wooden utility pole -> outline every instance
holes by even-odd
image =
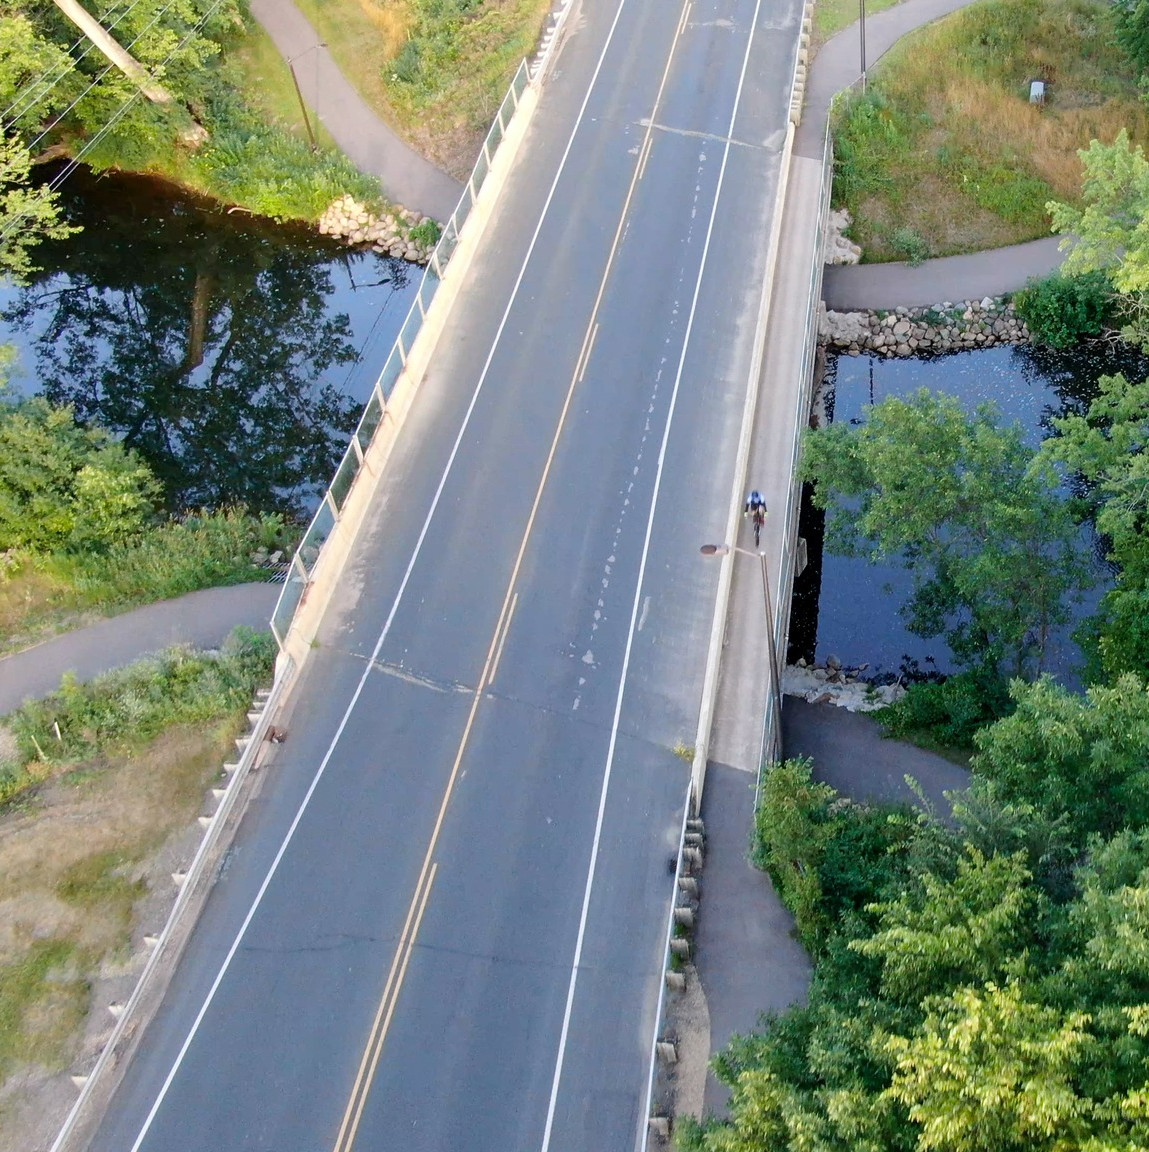
[[[172,95],[150,77],[145,68],[128,53],[77,0],[52,0],[56,7],[78,27],[107,59],[137,85],[144,96],[153,103],[170,103],[173,99]]]

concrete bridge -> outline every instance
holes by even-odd
[[[59,1144],[101,1150],[335,1149],[638,1149],[659,1138],[670,1100],[655,1057],[677,1059],[667,1026],[689,930],[706,841],[698,816],[708,764],[745,773],[747,822],[761,762],[778,751],[778,673],[797,551],[797,452],[809,405],[829,175],[823,120],[805,118],[809,13],[793,0],[571,1],[540,60],[516,79],[353,443],[297,558],[275,621],[283,649],[279,683],[236,772],[235,801],[185,885],[203,891],[195,932],[173,931],[168,989],[143,1037],[131,1011]],[[771,510],[759,553],[739,516],[746,487],[761,489]],[[289,738],[272,746],[262,739],[271,723]],[[946,0],[910,0],[932,14]]]

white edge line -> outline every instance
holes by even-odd
[[[506,325],[517,298],[520,287],[558,186],[618,25],[626,0],[621,0],[557,170],[492,344],[399,588],[386,621],[344,714],[280,846],[232,943],[130,1151],[139,1151],[244,937],[326,769],[388,634],[421,550]]]
[[[610,736],[575,948],[541,1151],[548,1152],[550,1143],[590,905],[605,813],[606,801],[611,777],[629,665],[642,597],[644,577],[669,439],[704,276],[731,147],[732,134],[740,103],[762,0],[756,0],[753,21],[733,106],[705,239],[660,447],[644,541],[639,567]]]
[[[667,915],[667,923],[663,943],[660,988],[650,1046],[648,1082],[644,1109],[640,1115],[635,1144],[635,1152],[642,1152],[648,1146],[648,1129],[652,1110],[658,1039],[663,1019],[666,993],[667,958],[669,954],[674,928],[674,910],[677,905],[679,880],[682,875],[683,852],[687,823],[690,817],[693,800],[693,780],[687,786],[678,842],[675,871]]]

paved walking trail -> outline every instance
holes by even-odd
[[[415,152],[372,110],[338,68],[316,30],[290,0],[251,0],[251,12],[270,36],[285,61],[294,61],[296,75],[305,100],[343,151],[360,169],[379,178],[388,197],[403,207],[418,211],[444,224],[453,213],[462,192],[462,185]]]
[[[174,599],[140,608],[55,637],[22,652],[0,658],[0,717],[18,707],[25,699],[43,697],[56,689],[66,671],[74,672],[81,681],[175,645],[184,644],[203,649],[217,646],[233,628],[242,625],[266,631],[281,586],[262,582],[202,590]]]

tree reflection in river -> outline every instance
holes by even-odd
[[[101,423],[143,454],[162,482],[172,509],[243,502],[255,509],[300,514],[324,487],[338,463],[362,406],[340,386],[358,355],[347,314],[329,311],[335,261],[395,290],[405,287],[410,268],[405,262],[352,253],[307,232],[233,215],[139,179],[93,179],[66,183],[68,218],[85,229],[66,242],[41,245],[36,254],[42,269],[0,315],[1,320],[33,336],[24,356],[39,382],[37,390],[55,404],[72,404],[79,418]]]

